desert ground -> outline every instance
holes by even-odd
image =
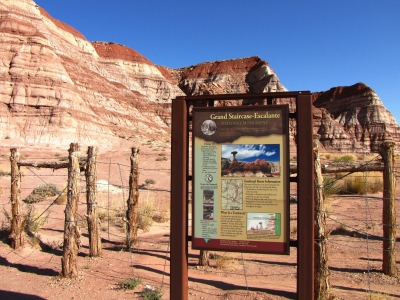
[[[35,212],[39,214],[45,210],[46,220],[37,232],[36,239],[27,236],[25,245],[22,249],[14,250],[8,245],[7,232],[8,221],[5,212],[0,215],[2,225],[0,247],[0,299],[122,299],[143,298],[142,292],[147,288],[160,289],[163,294],[162,299],[169,299],[170,267],[169,223],[170,215],[169,208],[170,172],[170,148],[155,141],[143,141],[139,146],[140,150],[139,165],[140,201],[151,201],[155,208],[166,214],[147,231],[139,230],[138,245],[126,250],[123,217],[120,212],[126,202],[130,160],[130,147],[137,146],[125,140],[116,151],[109,149],[99,149],[98,168],[98,180],[111,183],[99,192],[99,196],[103,197],[103,203],[108,209],[102,222],[102,241],[103,251],[101,257],[91,258],[88,254],[88,235],[84,216],[86,211],[85,196],[81,195],[78,212],[82,234],[78,258],[78,279],[67,279],[60,277],[65,205],[52,204],[53,199],[49,198],[35,205]],[[328,227],[331,232],[328,244],[328,252],[332,299],[391,299],[400,298],[400,276],[392,277],[382,274],[382,192],[367,196],[353,195],[335,195],[329,198],[329,208]],[[210,266],[204,267],[198,266],[199,250],[192,250],[189,241],[189,299],[296,299],[297,256],[295,248],[291,248],[290,255],[268,255],[264,254],[211,252]],[[50,182],[62,189],[66,183],[66,170],[33,169],[29,170],[23,168],[21,198],[25,199],[33,188],[45,182]],[[45,159],[60,159],[68,154],[68,147],[48,148],[44,149],[33,145],[25,145],[18,148],[26,160]],[[0,178],[2,192],[0,200],[3,212],[10,211],[10,176],[3,174]],[[296,201],[290,201],[291,239],[296,239]],[[4,172],[9,164],[10,147],[3,145],[0,149],[0,166]],[[125,279],[137,278],[141,279],[139,285],[131,291],[120,284]],[[296,186],[292,185],[291,196],[296,200]],[[400,249],[397,245],[397,264],[400,263]],[[155,184],[146,184],[146,179],[153,179]],[[87,149],[81,149],[83,157]],[[114,207],[118,207],[118,213],[114,213]],[[167,160],[158,160],[165,155]],[[397,243],[400,238],[398,230]],[[397,221],[400,216],[397,211]]]

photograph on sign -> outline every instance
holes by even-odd
[[[289,254],[289,174],[288,107],[284,105],[269,105],[271,106],[193,108],[193,229],[192,248],[197,249],[266,253]]]

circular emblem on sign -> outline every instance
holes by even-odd
[[[213,178],[213,176],[211,174],[207,174],[205,177],[205,181],[209,183],[210,182],[212,182]]]
[[[201,128],[202,132],[206,135],[212,135],[216,132],[217,128],[217,127],[216,123],[212,120],[206,120],[202,123]]]

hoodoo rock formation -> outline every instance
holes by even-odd
[[[107,144],[111,146],[122,138],[140,142],[149,138],[168,141],[171,112],[171,102],[176,96],[236,93],[255,93],[287,91],[267,62],[256,56],[245,58],[204,63],[179,69],[157,66],[136,51],[125,46],[109,42],[88,42],[80,32],[61,21],[56,20],[31,0],[2,0],[0,4],[0,139],[14,145],[18,143],[59,144],[64,145],[74,142],[89,145]],[[321,135],[321,146],[330,151],[359,152],[378,151],[381,141],[390,138],[399,142],[399,127],[391,113],[383,106],[382,102],[373,90],[360,83],[350,87],[337,87],[325,92],[314,93],[314,131]],[[221,105],[258,105],[255,101],[233,101],[216,104]],[[295,127],[291,121],[291,145],[294,146]],[[281,99],[275,99],[276,104],[288,103],[293,110],[295,103],[291,101],[285,102]]]

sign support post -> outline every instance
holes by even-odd
[[[172,127],[171,131],[172,135],[171,140],[171,204],[170,229],[171,233],[170,238],[171,247],[170,256],[170,299],[180,299],[184,300],[188,299],[188,205],[187,201],[188,195],[188,147],[187,104],[183,97],[172,102]]]
[[[282,92],[255,94],[238,94],[191,96],[178,97],[172,101],[171,176],[171,226],[170,299],[188,299],[188,204],[189,200],[188,193],[188,182],[194,178],[189,172],[189,121],[193,120],[189,112],[189,105],[200,106],[213,106],[214,100],[224,101],[228,100],[251,99],[263,103],[263,99],[267,99],[267,104],[273,104],[273,99],[296,98],[296,112],[289,112],[289,118],[296,118],[297,170],[297,177],[290,177],[290,182],[297,182],[298,209],[297,213],[298,221],[298,240],[289,242],[291,246],[297,246],[297,298],[301,300],[314,299],[314,221],[315,217],[314,206],[313,138],[312,107],[312,97],[309,91],[304,92]],[[206,198],[210,196],[205,194]]]

